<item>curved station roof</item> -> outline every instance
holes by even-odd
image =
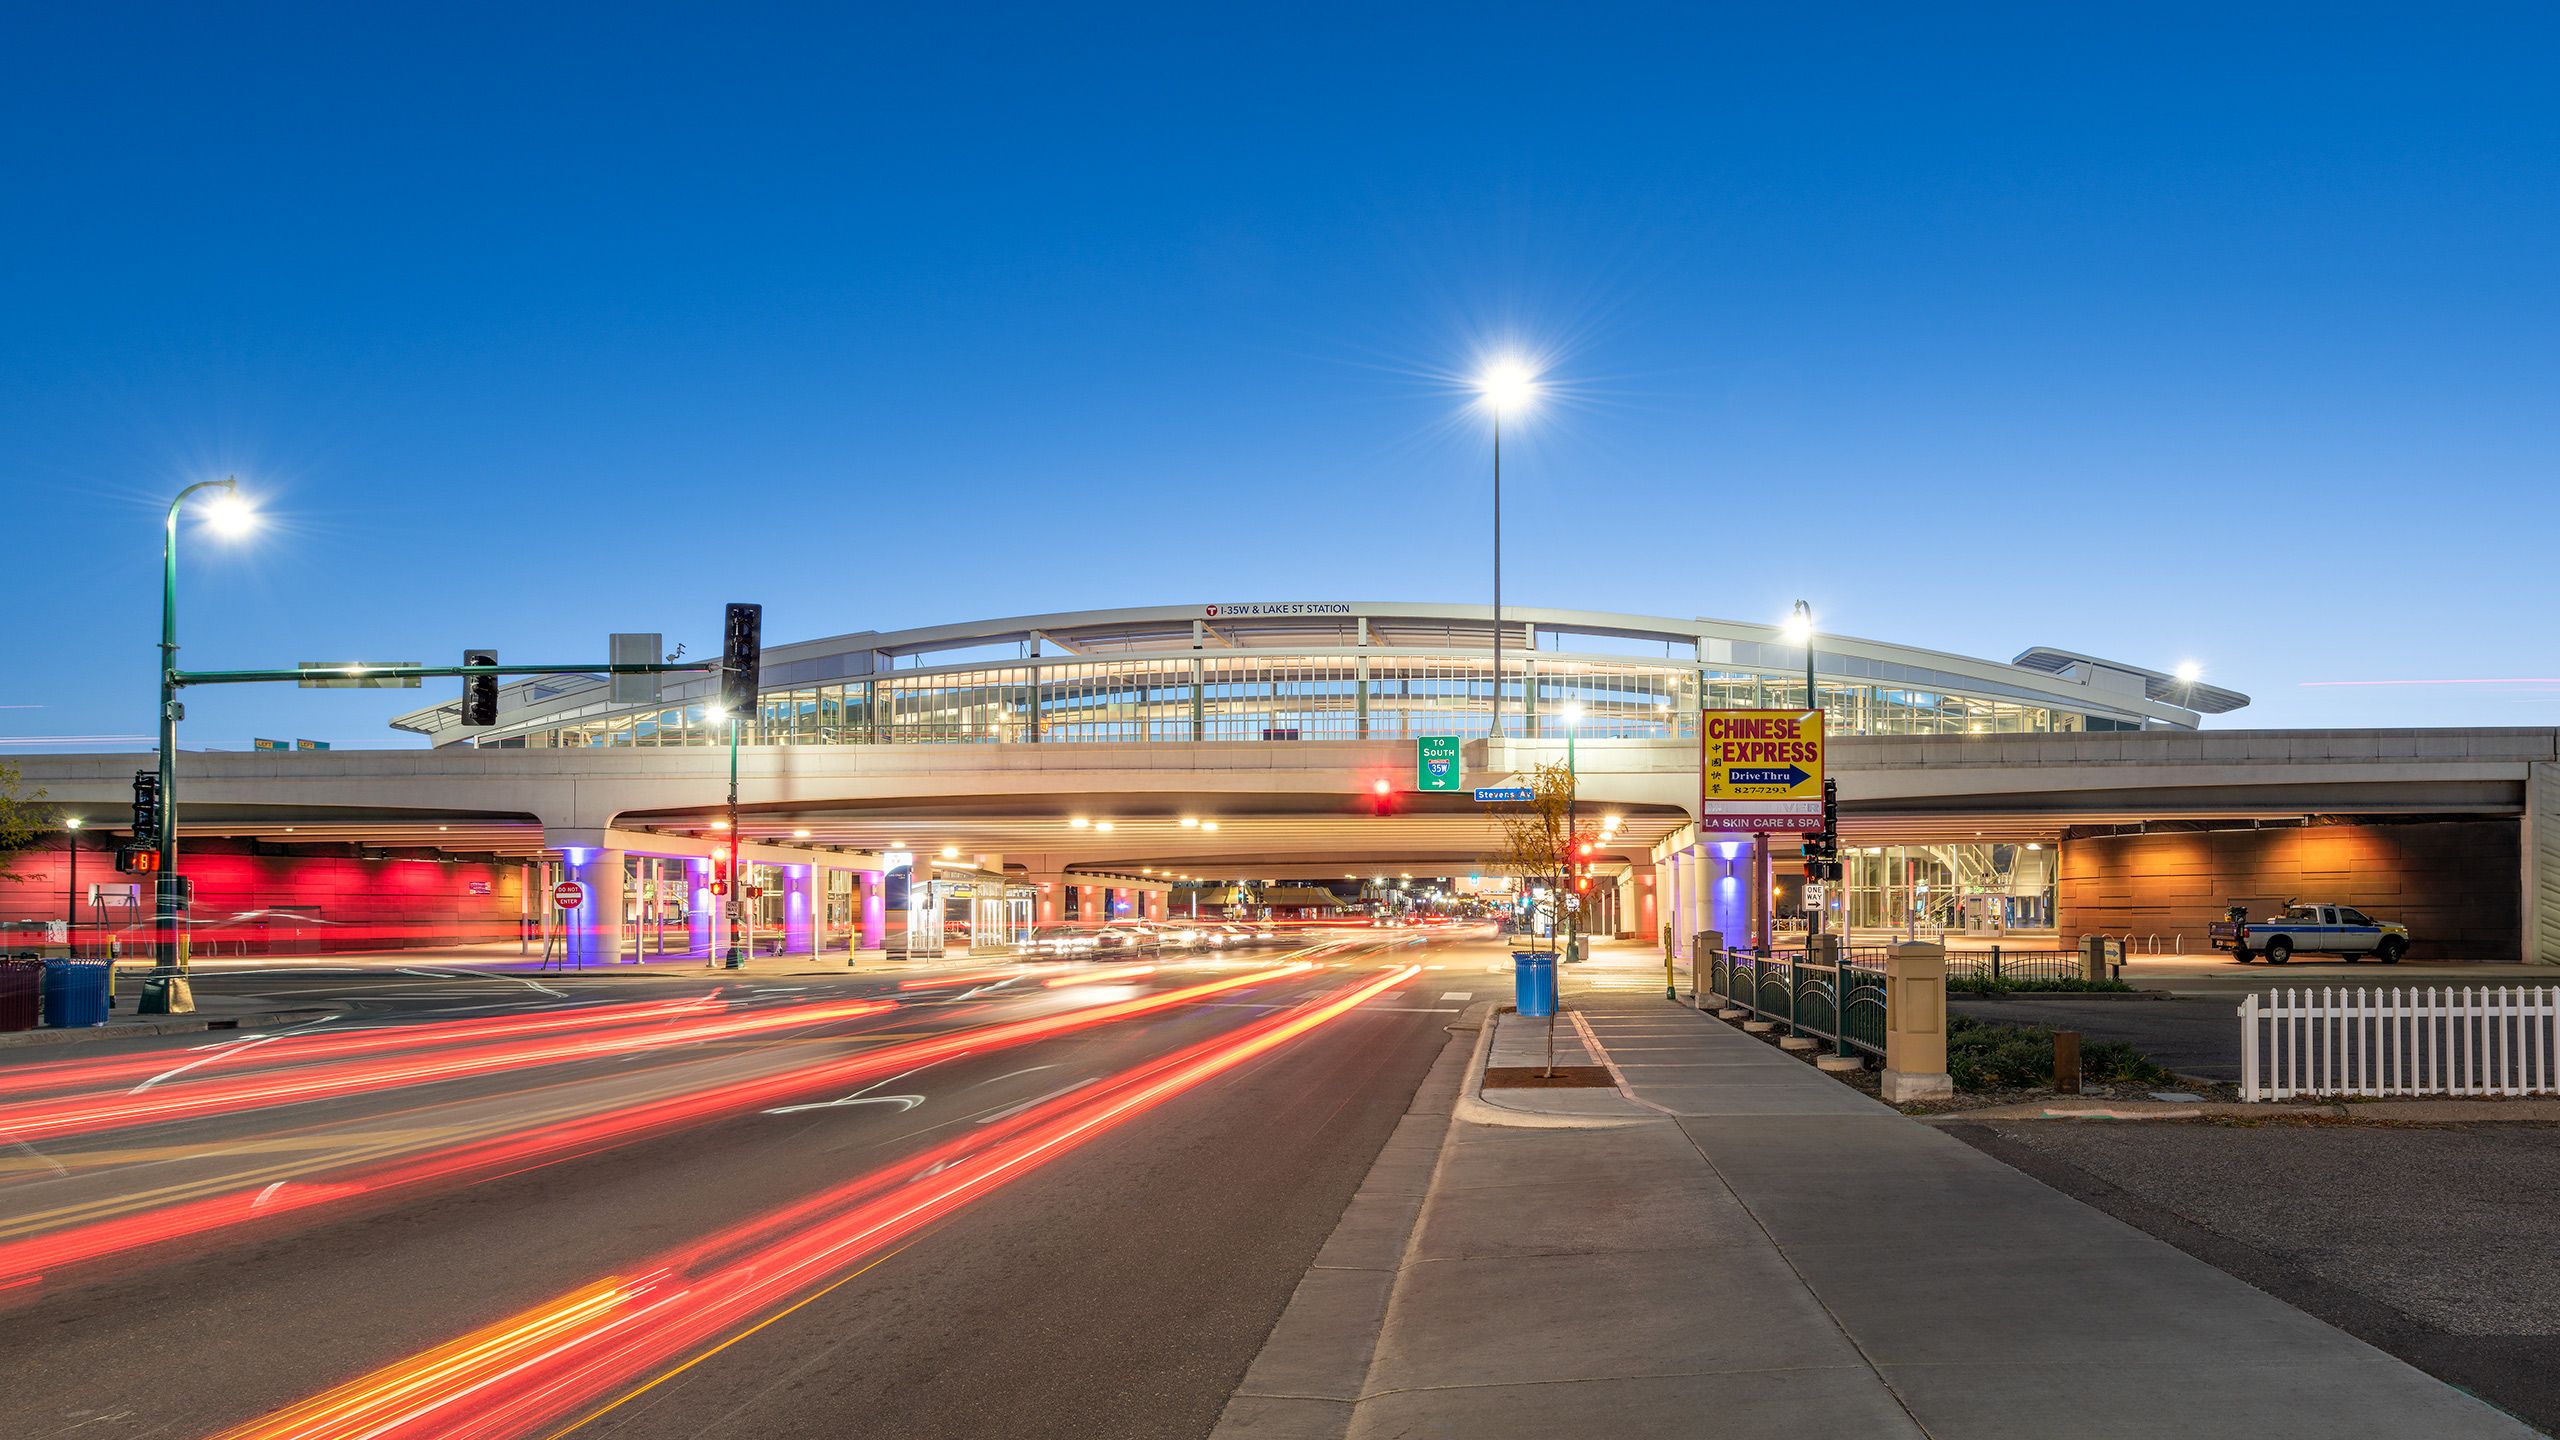
[[[741,739],[763,744],[1265,741],[1491,734],[1495,721],[1492,612],[1489,606],[1345,602],[1241,602],[1070,612],[841,635],[765,648],[760,707]],[[1671,738],[1692,733],[1700,709],[1804,707],[1804,649],[1764,623],[1509,607],[1502,613],[1502,734],[1562,737],[1568,713],[1583,738]],[[2200,716],[2239,709],[2247,696],[2154,669],[2043,646],[2006,663],[1857,637],[1817,634],[1813,643],[1819,697],[1835,733],[1887,735],[2196,729]],[[651,746],[727,743],[714,676],[667,675],[655,698],[616,698],[603,674],[552,674],[504,687],[497,727],[465,731],[456,702],[418,710],[392,722],[441,744],[520,747]]]

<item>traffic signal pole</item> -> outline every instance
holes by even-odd
[[[738,776],[741,718],[733,711],[730,717],[730,759],[726,811],[729,844],[728,893],[725,899],[729,932],[725,963],[727,969],[744,969],[745,959],[742,944],[742,928],[744,885],[739,863],[740,847],[738,824]]]

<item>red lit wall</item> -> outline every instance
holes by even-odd
[[[257,854],[241,843],[205,839],[187,847],[180,869],[195,881],[194,929],[201,953],[306,953],[434,946],[516,938],[524,871],[520,864]],[[20,879],[0,882],[0,921],[14,922],[8,932],[11,947],[36,944],[42,931],[30,932],[26,923],[63,918],[69,856],[59,848],[23,853],[8,863]],[[139,884],[147,912],[151,877],[116,873],[109,851],[84,849],[78,860],[78,884],[83,897],[92,883]],[[86,935],[97,915],[83,906],[78,917]],[[110,911],[110,934],[128,919],[122,911]]]

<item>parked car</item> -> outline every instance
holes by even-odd
[[[2232,906],[2227,921],[2209,925],[2209,939],[2215,948],[2229,951],[2242,964],[2262,955],[2270,964],[2283,965],[2298,953],[2360,959],[2368,954],[2388,965],[2399,962],[2410,945],[2408,927],[2397,923],[2376,921],[2354,907],[2344,905],[2288,903],[2282,915],[2259,922],[2246,920],[2246,906]]]

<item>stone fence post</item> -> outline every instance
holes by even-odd
[[[1947,1071],[1946,1008],[1946,966],[1944,946],[1934,942],[1908,941],[1892,945],[1887,961],[1887,1028],[1886,1061],[1882,1076],[1882,1097],[1889,1103],[1899,1104],[1951,1097],[1954,1089]]]

